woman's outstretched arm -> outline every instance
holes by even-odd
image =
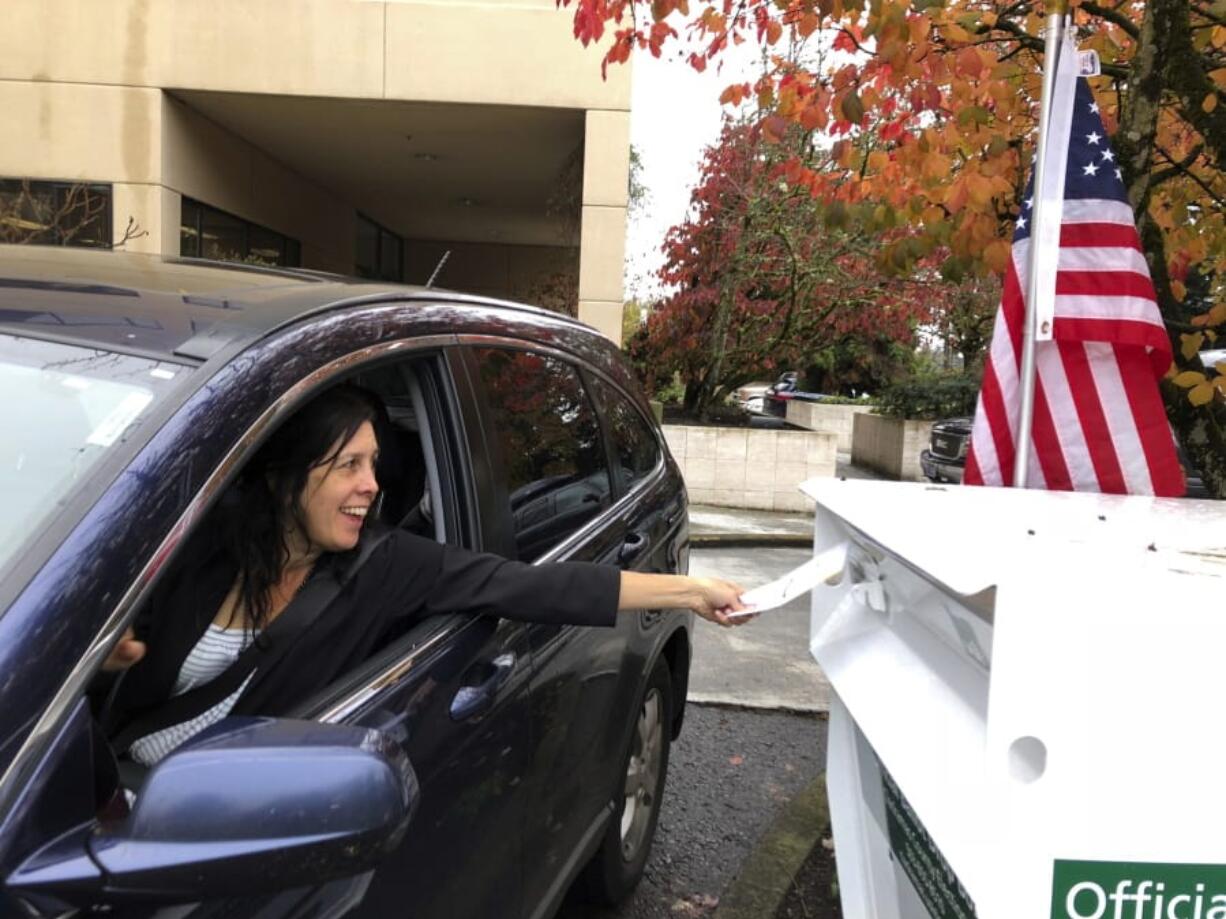
[[[619,611],[641,609],[688,608],[703,618],[723,626],[738,625],[750,620],[752,616],[729,618],[727,614],[748,609],[739,599],[744,590],[738,585],[725,580],[673,575],[623,571],[620,576]]]

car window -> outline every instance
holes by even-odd
[[[63,502],[68,490],[118,444],[178,375],[189,371],[185,366],[112,352],[9,335],[0,335],[0,430],[0,499],[6,512],[0,518],[0,567],[9,560]]]
[[[610,481],[597,418],[576,368],[562,361],[534,353],[501,349],[475,349],[487,402],[504,464],[518,559],[531,561],[561,542],[611,503]]]
[[[627,398],[611,386],[598,379],[593,379],[591,385],[603,415],[612,443],[615,465],[615,474],[619,475],[623,488],[628,491],[637,483],[649,475],[656,467],[660,458],[660,449],[656,436],[648,423]]]

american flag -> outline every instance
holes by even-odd
[[[1074,106],[1066,143],[1048,144],[1049,169],[1065,167],[1063,211],[1060,227],[1051,340],[1036,342],[1036,376],[1032,440],[1026,485],[1048,489],[1181,496],[1186,488],[1157,384],[1173,357],[1124,186],[1087,80],[1067,80],[1063,99],[1056,93],[1052,105]],[[1034,200],[1033,175],[1016,226],[1010,260],[980,392],[964,479],[967,484],[1011,486],[1021,402],[1020,373],[1025,313],[1024,288],[1031,245],[1030,224]]]

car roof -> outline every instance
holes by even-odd
[[[225,346],[252,342],[293,321],[342,304],[387,300],[444,302],[501,307],[571,323],[580,328],[593,331],[569,317],[530,306],[443,290],[366,280],[310,270],[261,266],[106,250],[57,247],[0,245],[0,333],[29,335],[185,363],[202,362]]]

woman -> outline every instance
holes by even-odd
[[[149,766],[182,742],[229,714],[282,715],[368,657],[397,623],[444,612],[484,613],[535,622],[611,627],[618,612],[648,608],[686,608],[722,626],[735,624],[726,614],[743,609],[738,585],[720,580],[621,571],[613,567],[579,562],[533,566],[445,545],[399,530],[383,535],[372,550],[366,523],[379,494],[376,473],[381,406],[364,390],[344,384],[324,393],[292,417],[258,453],[218,510],[216,527],[207,527],[179,554],[189,562],[159,586],[134,625],[112,651],[103,670],[127,672],[111,694],[105,723],[109,736],[130,737],[130,757]],[[220,680],[245,648],[264,639],[272,652],[225,697],[184,721],[162,725],[157,714],[169,700]],[[277,649],[274,624],[305,584],[333,578],[336,592],[306,629]],[[252,651],[244,660],[261,658]]]

